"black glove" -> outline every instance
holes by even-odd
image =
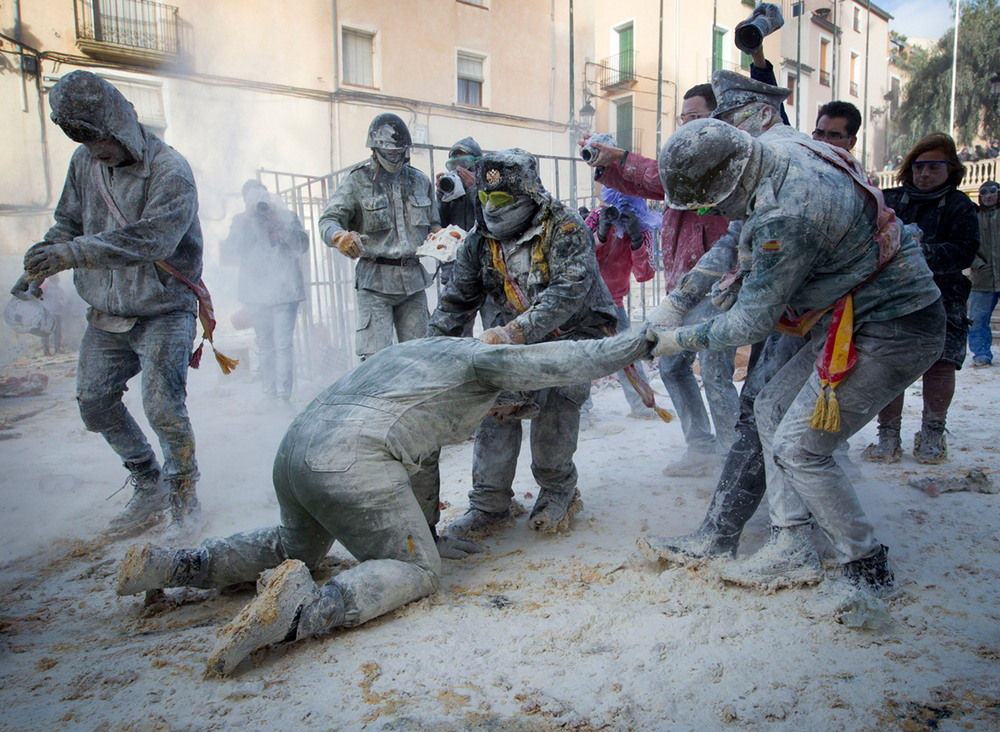
[[[619,215],[618,209],[613,206],[606,206],[601,211],[599,215],[597,230],[598,239],[602,242],[606,241],[612,225]]]
[[[42,293],[39,281],[26,273],[21,275],[10,291],[10,294],[20,299],[28,299],[33,298],[42,300]]]
[[[631,242],[631,250],[637,250],[643,245],[643,232],[642,223],[634,212],[627,210],[621,214],[619,222],[625,231]]]
[[[37,279],[43,279],[61,271],[74,268],[77,263],[69,243],[64,242],[60,243],[41,242],[30,247],[24,257],[24,268],[26,273]]]

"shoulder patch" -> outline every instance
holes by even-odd
[[[781,240],[765,240],[761,245],[761,250],[765,253],[776,253],[781,251],[782,247]]]
[[[568,233],[574,231],[578,226],[573,222],[569,222],[564,224],[560,228],[561,233]]]

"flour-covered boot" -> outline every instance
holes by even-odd
[[[540,492],[528,520],[528,525],[532,530],[550,533],[556,533],[565,531],[569,529],[570,520],[584,507],[579,490],[575,489],[571,492],[564,495],[555,495],[543,488]]]
[[[897,463],[901,461],[902,453],[900,430],[887,427],[878,427],[878,443],[869,444],[863,452],[863,456],[867,462],[887,464]]]
[[[888,547],[880,545],[879,549],[870,556],[844,564],[842,571],[845,578],[856,587],[866,591],[877,597],[882,598],[890,596],[896,588],[894,574],[888,562]]]
[[[721,579],[727,582],[769,590],[815,584],[823,578],[823,570],[812,537],[812,524],[803,524],[789,527],[772,527],[769,539],[756,553],[745,559],[731,562],[719,572]]]
[[[154,458],[139,462],[124,462],[125,467],[131,472],[125,484],[133,486],[133,493],[122,512],[113,518],[109,524],[108,533],[114,536],[126,536],[136,534],[163,520],[165,511],[168,507],[168,489],[161,478],[161,471]]]
[[[740,535],[737,531],[735,535],[724,535],[712,527],[704,524],[698,530],[692,533],[676,537],[664,537],[649,535],[641,536],[637,541],[637,546],[650,561],[662,561],[674,564],[697,564],[718,557],[734,557],[738,548]]]
[[[704,453],[686,450],[682,457],[668,464],[663,470],[663,474],[669,477],[700,477],[705,476],[718,468],[720,464],[718,456],[714,453]]]
[[[185,550],[172,550],[150,544],[133,546],[127,551],[119,566],[116,590],[116,595],[125,596],[156,589],[190,586],[200,573],[206,559],[204,551],[199,549]]]
[[[914,434],[914,455],[918,463],[927,464],[940,464],[947,461],[947,449],[944,425],[932,425],[924,423],[920,431]]]
[[[316,595],[317,588],[306,565],[302,561],[290,559],[262,574],[257,586],[258,596],[244,608],[237,617],[218,632],[218,640],[207,661],[205,672],[207,676],[224,676],[230,673],[255,650],[273,644],[295,639],[300,611],[306,603]]]
[[[196,543],[202,524],[201,506],[195,491],[196,483],[195,479],[188,477],[176,477],[169,480],[169,524],[159,539],[164,543],[171,546],[182,546]]]
[[[482,538],[503,527],[511,525],[513,521],[513,513],[510,508],[500,512],[489,512],[470,507],[463,516],[457,519],[444,528],[442,533],[447,536],[458,538]]]

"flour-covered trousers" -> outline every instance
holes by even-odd
[[[426,336],[429,315],[426,292],[423,290],[409,295],[401,294],[388,294],[360,288],[356,292],[358,311],[358,323],[355,342],[357,355],[363,359],[394,344],[394,334],[397,342],[402,342]]]
[[[578,442],[581,407],[589,395],[590,386],[589,382],[570,386],[549,388],[534,392],[534,399],[540,406],[540,413],[530,422],[531,471],[538,486],[550,496],[567,496],[576,489],[578,475],[573,459]],[[522,441],[522,420],[508,419],[501,420],[487,415],[476,432],[473,456],[473,488],[469,495],[470,507],[492,513],[507,511],[513,496],[512,487]]]
[[[140,318],[128,332],[112,333],[88,325],[81,342],[77,373],[77,400],[84,425],[90,431],[100,433],[124,462],[140,462],[155,458],[155,454],[142,431],[122,401],[129,380],[141,373],[142,404],[147,420],[157,436],[163,453],[163,475],[165,479],[198,477],[194,437],[186,406],[186,382],[195,331],[195,314],[179,311],[161,315]]]
[[[854,367],[836,389],[842,427],[834,434],[810,427],[820,385],[814,361],[827,338],[818,332],[763,388],[755,401],[755,413],[764,456],[771,524],[783,528],[808,522],[811,514],[834,548],[839,562],[845,563],[869,556],[880,546],[849,479],[833,458],[834,451],[867,423],[900,392],[922,374],[940,355],[945,333],[945,312],[940,300],[922,310],[888,321],[863,323],[854,332],[854,344],[858,358]]]
[[[356,416],[338,421],[333,414],[304,421],[297,429],[294,423],[279,448],[273,468],[273,480],[281,517],[280,525],[207,540],[202,568],[189,585],[204,588],[220,587],[256,579],[259,573],[292,558],[314,568],[327,554],[335,539],[360,562],[329,581],[339,588],[345,603],[345,626],[355,626],[436,591],[439,584],[440,559],[431,530],[410,485],[409,475],[403,464],[391,456],[379,439],[365,435]]]
[[[259,357],[259,374],[263,391],[266,395],[287,398],[292,392],[294,377],[294,331],[298,308],[298,302],[270,305],[247,305],[255,333]]]

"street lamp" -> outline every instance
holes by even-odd
[[[592,127],[596,114],[596,110],[588,98],[583,106],[579,110],[579,128],[583,131],[590,131]]]
[[[990,94],[993,105],[994,112],[1000,117],[1000,73],[991,78],[990,83]]]

